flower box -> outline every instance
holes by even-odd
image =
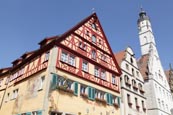
[[[117,103],[113,103],[113,106],[117,108],[119,108],[119,105]]]
[[[88,95],[84,93],[79,94],[84,98],[88,98]]]
[[[95,98],[96,101],[101,103],[106,104],[106,100],[98,98]]]

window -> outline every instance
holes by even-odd
[[[107,104],[112,105],[113,103],[113,99],[112,94],[106,93],[106,98]]]
[[[99,68],[97,67],[95,67],[94,71],[94,75],[97,77],[99,77]]]
[[[61,57],[61,61],[66,62],[64,63],[68,63],[68,54],[66,52],[62,52]]]
[[[103,70],[101,70],[101,79],[106,80],[106,72]]]
[[[115,75],[112,75],[112,84],[116,84],[116,79]]]
[[[11,99],[16,99],[18,95],[18,89],[14,89],[16,90],[13,90],[13,93]]]
[[[95,89],[91,87],[88,87],[88,97],[90,100],[94,100],[95,98]]]
[[[50,52],[48,52],[50,51],[46,52],[45,56],[45,60],[43,61],[48,61],[49,60],[49,56]]]
[[[38,90],[42,90],[43,89],[44,79],[45,81],[45,76],[43,76],[39,78],[39,83]]]
[[[129,66],[130,65],[126,64],[126,69],[129,70]]]
[[[86,43],[80,42],[79,41],[79,46],[77,46],[81,49],[86,51],[87,47]]]
[[[106,62],[107,56],[105,54],[101,54],[101,60]]]
[[[67,52],[62,51],[61,56],[61,61],[69,64],[70,65],[75,67],[75,56],[72,55],[67,53]]]
[[[96,51],[94,50],[93,49],[91,53],[93,53],[91,55],[92,59],[96,59]]]
[[[127,94],[127,98],[128,104],[130,107],[132,106],[131,99],[129,94]]]
[[[139,82],[138,86],[140,90],[144,89],[142,88],[142,84],[140,83]]]
[[[142,101],[142,108],[145,108],[144,101]]]
[[[89,36],[89,31],[87,29],[85,34],[88,36]]]
[[[69,64],[73,66],[75,66],[75,57],[71,55],[69,57]]]
[[[82,66],[82,70],[86,72],[88,72],[88,62],[84,61],[83,60]]]
[[[95,43],[96,43],[96,36],[94,35],[92,35],[92,42]]]
[[[92,23],[91,25],[93,29],[97,30],[97,27],[95,23]]]
[[[134,69],[132,67],[132,74],[134,77]]]
[[[139,99],[135,98],[135,102],[137,110],[139,110],[138,100]]]
[[[86,90],[87,86],[83,85],[81,85],[80,88],[80,94],[86,94]]]
[[[32,112],[31,113],[31,114],[30,113],[25,115],[41,115],[42,115],[42,111],[34,111]]]
[[[95,93],[95,98],[101,99],[105,99],[104,98],[105,93],[99,90],[96,90]]]
[[[130,60],[133,65],[133,58],[131,56]]]

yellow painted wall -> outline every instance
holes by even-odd
[[[49,102],[49,107],[51,107],[52,111],[56,111],[68,113],[78,115],[80,112],[81,114],[82,115],[101,115],[100,113],[102,112],[102,115],[107,115],[106,114],[106,112],[107,112],[111,113],[108,115],[120,115],[120,109],[115,107],[112,105],[105,104],[98,102],[94,100],[94,101],[87,99],[89,98],[85,98],[81,96],[80,95],[80,84],[84,84],[88,86],[90,86],[96,89],[98,89],[105,92],[110,93],[113,95],[118,96],[120,96],[121,95],[117,93],[105,88],[87,81],[69,74],[59,70],[57,73],[58,75],[62,76],[66,76],[68,80],[69,79],[75,81],[76,81],[79,83],[78,86],[78,94],[77,96],[73,94],[68,93],[58,89],[54,90],[50,93]],[[89,111],[88,114],[87,113],[87,111]]]

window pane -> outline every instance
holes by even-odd
[[[84,61],[83,60],[82,66],[82,70],[86,72],[88,72],[88,63]]]
[[[69,64],[73,66],[75,66],[75,57],[70,55],[69,60]]]
[[[62,52],[61,57],[61,61],[68,63],[68,54],[64,52]]]
[[[95,68],[94,73],[95,76],[99,77],[99,70],[96,66]]]
[[[96,36],[94,35],[92,35],[92,42],[96,43]]]

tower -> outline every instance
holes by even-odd
[[[156,51],[156,42],[155,44],[154,36],[152,30],[150,19],[147,15],[145,11],[141,8],[141,12],[139,14],[139,18],[137,24],[138,22],[139,37],[140,41],[141,51],[142,55],[148,54],[152,46]]]
[[[147,110],[149,115],[171,115],[171,113],[170,111],[173,107],[173,102],[170,90],[167,79],[160,61],[156,45],[154,36],[152,30],[150,19],[147,15],[147,13],[142,9],[141,9],[137,23],[138,24],[139,36],[141,51],[141,55],[142,55],[139,61],[138,60],[138,65],[144,79],[144,83],[145,95],[147,99]]]

